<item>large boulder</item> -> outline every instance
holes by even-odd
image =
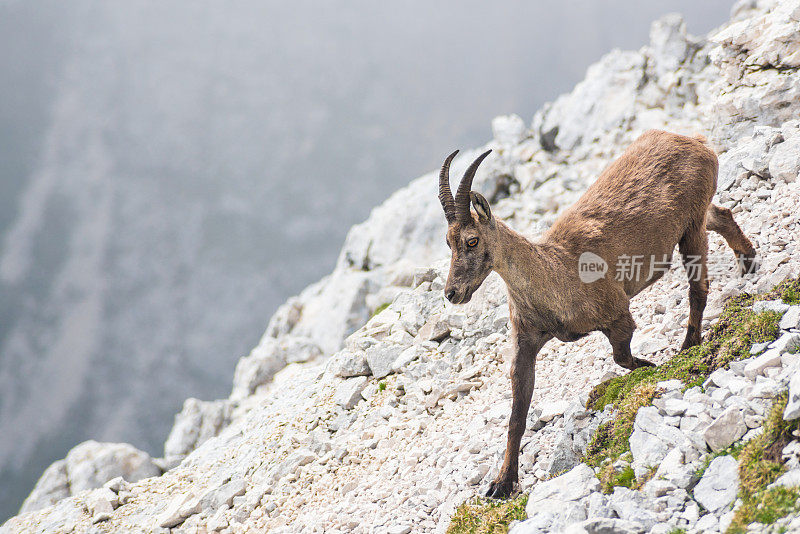
[[[287,335],[277,339],[266,334],[247,357],[241,359],[238,363],[235,371],[233,389],[231,396],[231,400],[239,400],[252,394],[258,387],[271,381],[275,374],[285,367],[288,363],[303,362],[311,360],[323,354],[320,348],[312,339],[291,335]]]
[[[194,398],[190,398],[185,401],[181,412],[176,415],[173,427],[165,443],[164,450],[165,459],[172,463],[184,457],[208,439],[216,436],[230,422],[231,412],[231,403],[225,400],[209,401],[202,401]]]
[[[734,502],[738,491],[738,463],[732,456],[724,455],[716,458],[711,462],[700,480],[694,489],[694,497],[706,509],[718,515],[721,511]]]
[[[65,459],[57,461],[48,468],[37,483],[32,492],[22,505],[20,512],[25,513],[40,509],[55,503],[62,499],[89,489],[99,488],[112,479],[119,477],[131,482],[161,474],[161,470],[147,453],[137,449],[131,445],[123,443],[102,443],[94,441],[87,441],[71,449]]]

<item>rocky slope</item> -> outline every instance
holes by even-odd
[[[219,531],[324,532],[444,532],[458,506],[482,492],[496,472],[505,444],[506,421],[510,411],[508,307],[502,282],[492,274],[468,305],[454,307],[441,297],[447,266],[443,216],[436,195],[435,172],[398,191],[349,234],[334,272],[282,306],[253,352],[238,363],[230,398],[211,402],[187,399],[158,460],[120,445],[84,444],[48,469],[18,515],[2,527],[7,532]],[[492,202],[494,214],[534,238],[580,195],[605,166],[646,128],[706,134],[721,156],[717,203],[729,207],[760,253],[761,270],[743,280],[736,275],[734,258],[717,234],[710,235],[711,288],[705,326],[719,318],[724,298],[744,292],[763,292],[800,272],[795,240],[800,226],[800,114],[800,0],[738,3],[729,24],[705,38],[688,36],[679,16],[669,16],[653,24],[650,44],[635,52],[613,51],[588,70],[585,80],[536,114],[530,126],[514,115],[493,120],[492,154],[477,175],[475,186]],[[598,427],[616,417],[612,405],[599,412],[585,408],[591,388],[623,371],[613,363],[606,339],[597,333],[570,344],[551,341],[539,355],[536,388],[520,464],[521,489],[529,495],[526,520],[513,527],[515,533],[567,530],[571,532],[724,531],[733,519],[737,495],[735,459],[720,453],[762,433],[773,398],[790,388],[786,417],[796,417],[800,383],[792,379],[797,369],[798,309],[775,300],[752,306],[780,313],[780,338],[754,350],[752,359],[734,362],[697,387],[671,380],[660,383],[653,403],[636,413],[629,451],[618,469],[631,468],[642,485],[601,491],[600,470],[579,462]],[[676,354],[689,312],[684,270],[676,265],[662,280],[634,299],[631,310],[639,327],[631,349],[661,364]],[[793,470],[799,445],[795,435],[782,451]],[[452,175],[459,175],[478,150],[455,159]],[[797,471],[791,470],[780,480],[794,486]]]

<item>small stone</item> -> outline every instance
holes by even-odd
[[[361,399],[361,394],[368,382],[367,377],[356,377],[347,379],[338,386],[334,397],[337,404],[346,410],[352,409]]]
[[[792,305],[786,312],[781,319],[779,326],[782,330],[796,329],[800,329],[800,305]]]
[[[392,372],[392,366],[405,348],[404,346],[392,343],[381,343],[370,347],[366,351],[366,359],[372,375],[376,378],[383,378]]]
[[[231,506],[234,498],[245,494],[247,486],[247,482],[240,478],[230,481],[218,488],[211,490],[204,495],[200,501],[201,510],[216,510],[223,506]],[[309,455],[313,461],[314,455],[308,452],[306,459]],[[302,462],[298,465],[304,465]]]
[[[724,449],[742,437],[747,431],[747,429],[742,412],[739,408],[731,406],[725,409],[721,415],[714,420],[703,433],[703,437],[710,448],[715,452]]]
[[[644,525],[638,523],[617,518],[598,518],[594,517],[572,525],[563,531],[566,534],[606,534],[642,534],[648,530]]]
[[[752,308],[754,312],[759,313],[766,311],[772,311],[781,314],[785,313],[789,309],[789,305],[784,303],[779,300],[774,300],[770,301],[758,301],[752,304]]]
[[[392,364],[392,371],[397,372],[401,371],[420,356],[424,351],[421,346],[415,344],[405,349]]]
[[[767,368],[781,366],[781,355],[779,351],[775,349],[769,349],[764,353],[748,362],[744,369],[745,376],[749,378],[754,378],[759,375],[762,375]]]
[[[541,421],[548,422],[555,418],[555,417],[563,415],[570,405],[569,401],[564,400],[560,401],[549,402],[538,405],[542,410],[539,418]]]
[[[674,416],[683,415],[687,409],[691,405],[683,399],[673,398],[665,400],[664,407],[665,413],[669,416]]]
[[[130,491],[130,484],[122,477],[117,477],[104,484],[104,487],[109,489],[115,493],[119,493],[121,491]]]
[[[683,388],[683,381],[676,379],[669,379],[671,380],[661,381],[656,383],[656,387],[663,390],[668,391],[674,391],[679,390]]]
[[[110,519],[114,509],[118,503],[117,496],[110,489],[104,488],[91,492],[87,497],[87,506],[92,516],[92,522],[96,523]]]
[[[438,277],[438,273],[436,269],[432,267],[416,268],[413,274],[412,287],[417,287],[421,284],[425,282],[433,282]]]
[[[575,468],[562,475],[538,484],[531,491],[526,509],[530,517],[536,513],[539,502],[552,499],[564,502],[569,501],[577,501],[600,489],[600,484],[593,470],[585,464],[578,464]]]
[[[181,514],[181,510],[193,497],[189,494],[179,494],[174,497],[169,502],[164,510],[156,519],[156,524],[163,528],[171,528],[181,524],[185,519],[187,517]]]
[[[771,349],[778,351],[779,353],[800,351],[800,332],[787,332],[782,335],[775,341],[771,345]]]
[[[723,369],[718,369],[713,372],[709,376],[706,380],[703,385],[704,388],[707,388],[711,385],[716,385],[717,387],[724,388],[735,378],[735,375],[730,371]]]
[[[429,341],[440,342],[449,336],[451,331],[451,327],[448,321],[440,315],[435,315],[430,317],[422,327],[417,332],[416,338],[421,341]]]
[[[708,513],[700,518],[693,526],[693,531],[700,532],[718,532],[717,526],[718,528],[719,521],[716,516],[712,513]]]
[[[481,464],[474,470],[467,480],[467,485],[472,485],[479,484],[483,479],[488,471],[489,467],[485,464]]]
[[[784,420],[793,420],[800,417],[800,373],[794,373],[789,383],[789,388],[788,401],[783,416]]]
[[[795,487],[800,486],[800,467],[792,470],[788,471],[782,475],[774,482],[767,487],[772,488],[781,486],[784,487]]]
[[[363,352],[353,352],[345,349],[335,354],[331,359],[331,365],[335,375],[344,378],[348,378],[358,376],[366,376],[370,374],[370,369]]]

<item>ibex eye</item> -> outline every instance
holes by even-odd
[[[467,246],[470,247],[475,247],[478,243],[478,238],[472,238],[467,241]]]

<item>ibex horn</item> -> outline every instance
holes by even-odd
[[[439,199],[443,207],[448,224],[453,222],[456,216],[455,209],[455,201],[451,192],[449,180],[449,171],[450,165],[454,157],[458,154],[459,150],[456,150],[446,158],[442,166],[439,177]]]
[[[490,149],[479,156],[469,167],[466,171],[457,190],[455,198],[456,218],[463,223],[467,223],[471,221],[470,208],[470,193],[474,176],[481,163],[491,152]]]

